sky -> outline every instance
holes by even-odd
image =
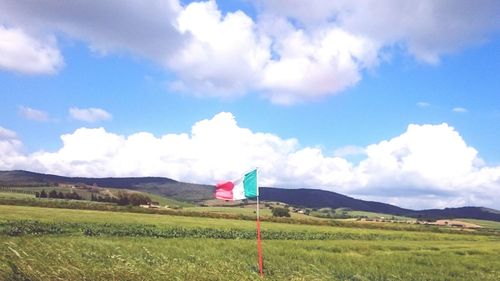
[[[86,0],[0,1],[0,170],[20,169],[69,176],[108,177],[131,176],[161,176],[188,182],[210,184],[238,177],[254,167],[259,167],[260,185],[287,188],[317,188],[414,209],[477,206],[500,209],[500,21],[500,2],[495,0],[363,0],[359,1],[281,0],[186,1],[174,0],[102,0],[89,5]]]

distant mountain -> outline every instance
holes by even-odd
[[[100,187],[120,188],[148,192],[168,197],[179,200],[188,201],[200,201],[212,198],[214,191],[213,186],[180,182],[168,178],[160,177],[120,177],[96,178],[74,177],[66,177],[54,175],[37,173],[19,170],[13,171],[0,171],[0,185],[6,185],[13,184],[18,186],[27,185],[25,186],[38,185],[56,185],[60,183],[65,184],[77,184],[96,185]]]
[[[500,211],[481,207],[468,207],[422,210],[418,211],[398,207],[393,205],[377,202],[360,200],[333,192],[315,189],[293,189],[260,187],[261,199],[267,201],[277,201],[291,205],[312,208],[339,208],[343,207],[355,210],[414,217],[431,218],[469,218],[500,221]],[[196,202],[213,199],[214,186],[180,182],[168,178],[158,177],[89,178],[81,177],[67,177],[18,170],[14,171],[0,171],[0,185],[15,185],[19,186],[26,185],[55,185],[60,183],[71,184],[77,184],[96,185],[100,187],[122,188],[153,193],[178,200]]]
[[[313,208],[325,208],[323,207],[337,208],[346,207],[354,210],[381,213],[419,218],[469,218],[500,221],[500,211],[481,207],[465,207],[440,209],[416,210],[407,209],[384,203],[361,200],[357,199],[333,192],[314,189],[293,189],[271,188],[261,188],[260,193],[263,200],[283,202],[292,205]]]

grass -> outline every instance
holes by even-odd
[[[0,190],[0,198],[15,199],[28,199],[35,198],[35,196],[34,194],[30,194],[11,192],[1,192]]]
[[[158,195],[150,193],[145,192],[143,193],[150,197],[152,201],[158,202],[161,206],[178,207],[190,207],[194,206],[194,205],[190,203],[177,200]]]
[[[475,219],[455,219],[457,220],[471,223],[476,224],[483,227],[493,229],[500,230],[500,222],[483,220]]]
[[[334,217],[341,218],[343,217],[348,218],[358,218],[365,217],[371,219],[379,219],[383,218],[386,220],[392,220],[406,222],[414,222],[417,220],[414,218],[394,215],[388,214],[371,212],[363,211],[354,211],[349,209],[343,208],[331,209],[333,208],[322,208],[311,212],[311,216],[322,217],[331,217],[336,218]]]
[[[196,207],[184,208],[184,210],[189,211],[203,212],[224,213],[236,214],[251,215],[255,215],[256,210],[255,206],[251,206],[250,208],[245,206],[239,207],[240,206],[232,207],[234,206],[229,206],[227,207]],[[266,209],[261,208],[260,211],[260,215],[263,216],[268,216],[266,217],[272,216],[271,212],[269,209],[265,208]]]
[[[0,251],[5,254],[0,258],[0,277],[22,280],[259,280],[257,272],[255,242],[247,240],[185,239],[162,239],[140,238],[44,236],[42,237],[6,237],[0,244]],[[499,243],[485,242],[472,248],[470,243],[458,242],[443,242],[436,246],[432,243],[391,241],[379,241],[375,242],[344,240],[340,241],[263,241],[266,280],[497,280],[500,276]]]
[[[170,227],[181,226],[187,228],[199,227],[204,228],[229,229],[255,230],[255,221],[251,221],[231,219],[223,219],[199,217],[172,216],[168,215],[116,212],[85,210],[47,208],[21,206],[14,206],[0,205],[0,222],[14,221],[19,220],[33,220],[50,223],[90,223],[131,224],[136,224],[153,225],[159,227]],[[399,239],[432,240],[463,239],[481,239],[491,236],[471,235],[466,235],[462,236],[448,233],[436,233],[426,232],[427,228],[423,226],[414,226],[419,227],[420,231],[408,231],[362,228],[353,228],[332,226],[292,224],[287,224],[272,222],[262,222],[262,230],[281,231],[314,232],[355,234],[390,235]]]
[[[259,280],[256,259],[256,243],[252,238],[228,239],[199,238],[188,229],[212,232],[217,230],[223,233],[255,233],[255,222],[238,220],[100,211],[60,209],[20,206],[0,206],[0,224],[24,224],[23,220],[34,220],[52,227],[53,232],[15,236],[0,234],[0,280],[241,280]],[[263,240],[266,280],[500,280],[500,236],[349,228],[343,227],[285,224],[272,222],[262,222],[262,231],[280,233],[287,239]],[[184,238],[152,238],[140,229],[151,229],[161,231],[181,227],[186,230]],[[111,229],[96,236],[84,235],[84,227]],[[287,235],[299,237],[304,234],[310,238],[299,240],[288,240]],[[313,234],[322,234],[328,240],[317,240]],[[121,229],[127,232],[114,232]]]
[[[370,212],[360,211],[347,211],[347,214],[354,217],[361,217],[365,216],[369,218],[378,218],[391,219],[403,221],[416,221],[416,219],[414,218],[393,215],[387,214]]]
[[[67,186],[49,187],[42,187],[39,186],[35,187],[0,187],[0,198],[14,199],[22,199],[35,198],[34,193],[36,192],[40,192],[44,189],[47,193],[53,190],[60,192],[67,193],[76,192],[86,200],[90,200],[92,192],[88,190],[79,188],[72,188]],[[190,203],[177,200],[163,196],[151,193],[139,191],[134,191],[126,189],[110,188],[98,188],[99,193],[94,192],[94,195],[98,195],[103,196],[106,194],[116,194],[121,191],[132,192],[132,193],[137,192],[142,193],[150,197],[152,201],[158,202],[161,206],[180,207],[190,207],[195,206]]]

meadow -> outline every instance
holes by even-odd
[[[255,236],[255,222],[242,220],[132,213],[0,205],[0,280],[259,280]],[[371,229],[347,227],[262,222],[265,279],[270,280],[500,280],[500,236],[463,233],[440,233],[424,231],[407,231],[384,229]]]

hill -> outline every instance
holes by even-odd
[[[322,208],[326,207],[333,208],[350,208],[354,210],[363,211],[418,218],[440,219],[441,218],[461,218],[482,219],[496,221],[500,221],[500,211],[482,207],[465,207],[438,209],[418,210],[407,209],[384,203],[357,199],[333,192],[315,189],[307,189],[303,188],[299,189],[265,188],[261,188],[261,197],[265,200],[282,202],[292,205],[313,208]]]
[[[309,208],[349,208],[354,210],[420,218],[464,218],[500,221],[500,211],[481,207],[467,207],[423,210],[413,210],[378,202],[361,200],[333,192],[315,189],[292,189],[261,187],[260,192],[263,201],[277,201],[291,205]],[[172,179],[161,177],[88,178],[82,177],[67,177],[16,170],[17,171],[0,171],[0,185],[32,186],[37,185],[56,185],[61,183],[94,185],[102,187],[121,188],[152,193],[183,201],[194,202],[201,202],[205,200],[213,199],[214,186],[199,184],[180,182]]]

